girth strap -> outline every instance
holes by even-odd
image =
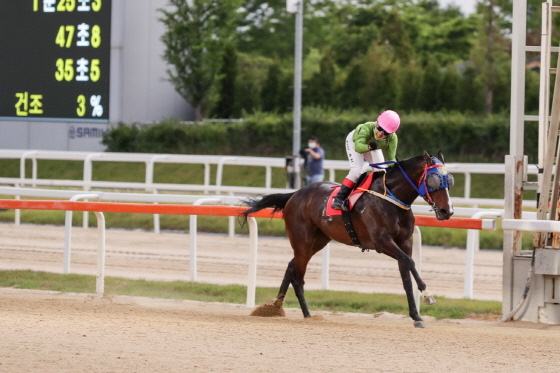
[[[348,234],[352,241],[354,245],[360,247],[361,249],[361,243],[357,237],[351,220],[351,213],[347,210],[346,206],[343,206],[342,211],[342,216],[343,222]],[[344,202],[347,203],[347,201]]]

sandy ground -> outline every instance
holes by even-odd
[[[242,306],[185,301],[177,301],[118,296],[102,299],[96,299],[86,295],[0,288],[0,324],[2,331],[0,346],[0,371],[8,373],[33,372],[316,372],[558,372],[560,326],[472,321],[427,321],[428,329],[414,329],[409,319],[391,315],[370,315],[322,313],[304,321],[298,309],[287,309],[287,316],[283,318],[248,317],[248,310]]]
[[[250,310],[240,305],[235,305],[108,295],[101,299],[88,295],[0,288],[0,372],[299,372],[558,372],[560,326],[516,322],[506,323],[465,320],[434,320],[426,317],[427,329],[415,329],[408,317],[387,314],[369,315],[314,312],[314,318],[303,320],[300,309],[287,309],[285,318],[265,318],[248,316]],[[154,279],[188,279],[188,237],[183,234],[156,234],[144,232],[108,231],[107,236],[107,275]],[[26,268],[62,272],[63,230],[55,227],[17,226],[0,224],[0,269]],[[362,253],[355,249],[333,243],[331,261],[331,288],[365,291],[402,291],[395,262],[373,253]],[[199,280],[219,283],[244,282],[247,276],[248,238],[204,235],[199,237]],[[423,249],[422,274],[435,295],[462,297],[465,252],[458,250]],[[278,286],[290,255],[287,241],[280,239],[260,239],[258,285]],[[501,257],[500,253],[480,252],[476,254],[475,297],[499,300],[501,283]],[[73,236],[72,272],[95,274],[96,230],[75,229]],[[320,262],[318,258],[311,265],[307,278],[308,288],[320,288]]]

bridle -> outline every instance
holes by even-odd
[[[454,180],[453,175],[448,173],[444,163],[435,157],[431,157],[434,164],[430,166],[426,164],[422,175],[417,185],[413,182],[402,167],[400,162],[392,161],[388,161],[380,163],[370,164],[371,167],[378,167],[382,165],[395,164],[399,167],[407,181],[422,198],[431,206],[435,209],[435,203],[432,198],[430,193],[436,192],[442,189],[449,188],[454,185]]]

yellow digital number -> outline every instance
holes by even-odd
[[[56,44],[63,48],[63,47],[70,48],[71,46],[75,30],[75,26],[71,25],[66,25],[68,26],[60,26],[56,39]]]
[[[100,60],[98,59],[92,59],[91,62],[90,73],[90,77],[91,81],[95,82],[99,81],[101,75],[100,66],[99,68]]]
[[[55,43],[61,47],[64,47],[66,43],[65,34],[65,28],[64,26],[60,26],[60,27],[55,40]]]
[[[93,0],[92,5],[92,9],[96,12],[100,11],[102,7],[102,0]]]
[[[84,95],[79,95],[77,99],[78,107],[76,110],[77,114],[79,117],[83,117],[86,113],[86,99]]]
[[[56,62],[57,71],[55,73],[55,79],[58,81],[66,80],[67,81],[71,81],[74,77],[74,69],[73,62],[75,62],[71,59],[62,60],[60,57]]]
[[[63,12],[65,11],[70,12],[74,11],[74,10],[76,6],[76,0],[60,0],[56,8],[58,12]]]
[[[73,62],[75,62],[71,59],[66,59],[65,63],[64,76],[64,77],[66,81],[70,81],[73,80],[74,76],[74,71]]]
[[[56,61],[57,72],[56,70],[55,75],[55,79],[58,81],[62,81],[64,78],[64,60],[60,58]]]
[[[100,26],[96,25],[95,24],[92,28],[91,44],[94,48],[98,48],[101,44],[101,31]]]
[[[39,10],[39,0],[34,0],[33,3],[33,11],[36,12]]]

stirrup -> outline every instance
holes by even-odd
[[[335,210],[342,210],[344,203],[344,201],[340,201],[339,204],[336,205],[334,204],[340,200],[335,199],[331,205],[331,208]]]

